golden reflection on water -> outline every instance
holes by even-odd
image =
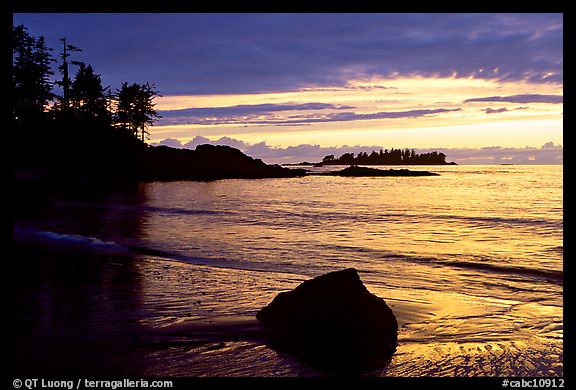
[[[390,365],[372,374],[388,376],[473,376],[477,375],[506,376],[529,375],[562,376],[562,307],[548,302],[523,302],[518,300],[476,296],[457,292],[391,287],[366,283],[367,288],[373,293],[385,299],[396,315],[400,327],[398,348]],[[140,268],[147,321],[142,324],[155,329],[181,330],[191,326],[197,329],[193,324],[222,324],[222,319],[253,319],[256,311],[271,301],[278,292],[292,289],[306,278],[285,274],[219,269],[149,258],[140,263]],[[150,374],[163,375],[170,373],[187,376],[204,375],[247,375],[256,368],[261,376],[278,375],[319,375],[286,356],[270,351],[258,341],[237,341],[224,339],[193,347],[185,357],[175,349],[151,352],[160,365],[151,368]],[[233,353],[241,367],[236,363],[230,366],[228,353]],[[190,337],[199,336],[193,332]]]
[[[209,183],[149,183],[146,188],[150,209],[142,223],[144,236],[177,261],[148,257],[141,263],[142,292],[148,326],[161,327],[213,317],[253,315],[279,292],[289,290],[305,279],[336,269],[356,267],[369,290],[386,300],[395,312],[401,325],[398,350],[392,361],[379,375],[562,375],[562,167],[488,166],[450,166],[442,167],[411,167],[439,172],[439,177],[405,178],[362,178],[314,177],[244,181],[228,180]],[[283,357],[272,354],[265,358],[278,370]],[[295,366],[282,374],[294,375],[303,368]],[[245,364],[263,364],[252,360],[246,351]]]
[[[210,183],[197,183],[193,186],[182,183],[153,183],[148,190],[151,204],[171,209],[172,213],[152,213],[147,217],[148,236],[163,239],[185,250],[192,249],[195,254],[213,257],[216,247],[225,258],[278,260],[277,251],[283,253],[282,259],[288,262],[296,244],[311,248],[314,244],[335,247],[365,248],[424,256],[463,255],[468,256],[499,255],[499,261],[530,262],[529,266],[538,266],[541,261],[560,270],[556,255],[551,261],[544,255],[535,262],[535,255],[547,247],[561,246],[562,200],[562,171],[534,173],[554,177],[547,179],[558,184],[552,188],[543,186],[542,191],[527,182],[526,175],[514,176],[501,168],[498,173],[471,175],[460,174],[461,167],[433,167],[437,171],[447,170],[441,177],[409,178],[351,178],[313,177],[299,179],[251,181],[232,180]],[[517,223],[521,218],[527,221],[521,225]],[[186,209],[190,214],[179,214]]]

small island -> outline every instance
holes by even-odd
[[[390,177],[388,176],[397,177],[420,176],[439,176],[439,174],[427,171],[411,171],[407,169],[378,169],[366,167],[360,167],[356,165],[351,165],[350,167],[337,171],[316,173],[320,175],[352,177]]]
[[[353,153],[345,153],[337,158],[333,155],[328,155],[324,157],[322,161],[317,163],[303,162],[296,164],[284,164],[287,166],[311,166],[320,167],[330,165],[458,165],[454,162],[446,162],[446,154],[435,151],[427,153],[416,153],[414,149],[404,149],[406,150],[391,148],[393,149],[380,149],[380,152],[373,151],[369,154],[365,152],[361,152],[356,155]]]

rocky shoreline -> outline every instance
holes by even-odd
[[[366,167],[360,167],[356,165],[337,171],[313,173],[317,175],[351,177],[386,177],[390,176],[397,177],[422,176],[439,176],[439,174],[427,171],[411,171],[407,169],[384,169],[386,170]]]

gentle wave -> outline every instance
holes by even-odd
[[[231,214],[234,212],[227,210],[217,210],[195,209],[172,207],[163,207],[139,205],[121,204],[114,204],[112,205],[104,203],[103,204],[74,202],[61,202],[60,204],[64,206],[80,207],[85,208],[99,208],[109,210],[107,209],[113,208],[117,210],[131,210],[143,212],[148,212],[164,214],[189,215],[222,215]]]
[[[95,249],[107,252],[122,253],[126,253],[129,249],[113,241],[105,241],[95,237],[72,234],[66,234],[40,230],[35,228],[13,226],[13,240],[17,241],[34,242],[42,244],[50,244],[70,247]]]
[[[465,216],[449,215],[428,215],[426,216],[432,218],[462,220],[469,222],[479,222],[489,224],[493,224],[500,225],[498,224],[525,225],[537,225],[548,226],[561,229],[563,225],[563,220],[561,219],[556,220],[548,219],[524,218],[500,217]]]
[[[318,221],[354,221],[368,223],[376,223],[393,220],[406,220],[410,218],[421,220],[431,219],[460,221],[490,226],[499,225],[530,226],[548,227],[556,229],[563,229],[563,218],[553,219],[528,218],[489,216],[473,216],[442,214],[429,214],[424,213],[414,214],[403,212],[375,212],[368,215],[330,210],[318,210],[302,212],[273,209],[263,209],[253,210],[250,214],[254,217],[271,215],[274,217],[256,221],[252,219],[242,218],[235,210],[214,210],[134,205],[114,205],[113,207],[120,210],[124,209],[152,213],[179,215],[202,215],[229,216],[248,224],[269,225],[276,225],[276,220],[281,219],[289,228],[291,219]],[[63,205],[102,208],[109,208],[107,204],[94,204],[67,202]]]
[[[525,276],[534,277],[547,280],[554,283],[563,284],[563,271],[528,268],[522,267],[495,265],[495,264],[462,261],[450,261],[450,262],[443,263],[452,267],[488,271],[497,273],[521,275]]]
[[[253,271],[287,273],[298,274],[298,272],[291,272],[271,264],[254,262],[245,262],[221,258],[206,258],[189,255],[167,250],[154,248],[149,246],[137,245],[127,243],[123,244],[112,241],[104,241],[95,237],[51,232],[28,227],[21,227],[15,226],[13,229],[13,241],[32,243],[55,247],[63,247],[80,251],[97,251],[102,253],[124,255],[128,254],[149,256],[191,264],[221,268]]]
[[[377,212],[368,214],[331,211],[311,211],[303,212],[285,211],[274,209],[272,210],[258,210],[255,215],[265,215],[269,214],[274,216],[274,218],[266,218],[266,222],[259,222],[263,224],[275,224],[275,220],[282,220],[286,225],[291,219],[316,221],[320,220],[325,222],[338,221],[350,221],[368,223],[377,223],[396,220],[405,221],[408,219],[425,220],[434,219],[445,221],[461,221],[467,223],[480,224],[488,226],[513,225],[516,226],[529,226],[548,227],[562,230],[563,224],[562,218],[554,219],[526,218],[512,217],[486,216],[473,216],[442,214],[428,214],[422,213],[416,214],[412,214],[404,212]]]
[[[457,268],[464,268],[504,274],[511,274],[537,277],[562,284],[563,278],[563,271],[558,270],[540,269],[514,266],[500,265],[487,262],[468,261],[458,260],[446,260],[434,257],[398,253],[384,250],[353,246],[343,245],[326,245],[325,249],[335,249],[342,252],[355,253],[365,253],[372,254],[373,257],[380,258],[384,260],[396,260],[410,262],[416,262],[425,264],[445,266]],[[556,247],[548,249],[555,251],[562,251],[562,247]]]
[[[162,249],[158,249],[148,246],[129,244],[123,244],[112,241],[106,241],[95,237],[72,234],[66,234],[40,230],[35,228],[14,226],[13,231],[13,240],[69,247],[75,249],[96,250],[108,253],[123,254],[136,254],[152,256],[197,265],[231,269],[265,272],[274,272],[307,275],[319,271],[326,271],[338,268],[307,264],[307,269],[303,270],[297,267],[286,267],[286,264],[273,264],[262,262],[246,262],[221,258],[204,258]],[[538,278],[562,285],[563,281],[563,272],[558,270],[550,270],[492,264],[487,262],[480,262],[457,260],[447,260],[431,257],[414,256],[386,251],[373,250],[365,247],[343,246],[337,246],[337,248],[331,247],[341,251],[365,253],[373,253],[374,257],[389,261],[402,261],[469,269],[487,272]]]

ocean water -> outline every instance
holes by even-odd
[[[322,176],[282,179],[156,182],[111,189],[78,187],[44,189],[24,188],[14,196],[13,250],[15,267],[15,325],[16,373],[48,367],[58,344],[60,361],[68,361],[60,371],[75,370],[91,373],[160,376],[314,376],[323,374],[273,347],[252,328],[254,314],[282,291],[290,290],[304,280],[334,270],[355,267],[369,291],[385,299],[399,320],[399,345],[391,363],[367,376],[563,376],[563,166],[480,165],[409,167],[436,172],[441,176],[351,178]],[[90,367],[75,365],[79,356],[94,361]]]

